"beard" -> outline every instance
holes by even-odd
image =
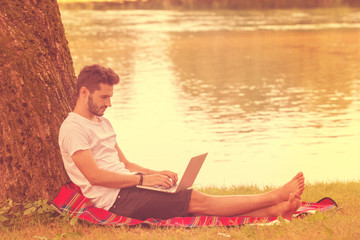
[[[94,103],[92,96],[90,95],[88,98],[88,108],[90,112],[96,116],[103,116],[105,111],[107,107],[105,106],[100,107]]]

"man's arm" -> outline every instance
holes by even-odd
[[[105,170],[99,168],[90,150],[79,150],[72,155],[72,158],[75,164],[81,172],[86,178],[90,183],[91,185],[95,185],[112,188],[122,188],[134,186],[138,184],[140,180],[140,176],[135,175],[131,175],[119,174],[109,171]]]
[[[77,167],[90,183],[92,185],[94,185],[112,188],[124,188],[134,186],[140,183],[140,176],[136,175],[126,174],[120,174],[113,172],[105,170],[99,168],[90,150],[79,150],[72,155],[72,159]],[[161,174],[153,174],[144,176],[143,185],[148,186],[160,185],[170,187],[172,184],[168,176]]]
[[[178,182],[178,177],[176,173],[170,171],[164,170],[166,171],[156,171],[142,167],[138,165],[127,160],[127,159],[123,153],[117,143],[115,146],[115,147],[118,152],[118,154],[120,161],[124,163],[126,168],[131,171],[134,172],[139,172],[145,175],[164,175],[171,179],[172,184],[176,184],[177,180]],[[144,181],[146,177],[147,179],[147,176],[144,176]]]

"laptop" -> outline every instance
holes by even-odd
[[[173,187],[167,188],[163,186],[149,186],[137,185],[138,188],[141,188],[151,190],[164,192],[169,193],[176,193],[180,191],[184,190],[192,186],[199,172],[208,153],[206,153],[191,158],[189,163],[179,183]]]

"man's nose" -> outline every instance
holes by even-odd
[[[108,107],[111,107],[112,106],[111,101],[111,99],[109,99],[106,103],[107,108]]]

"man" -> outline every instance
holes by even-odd
[[[76,106],[63,123],[60,129],[59,142],[61,152],[66,170],[71,180],[80,187],[84,195],[92,201],[96,207],[105,209],[118,215],[140,219],[153,218],[159,218],[164,219],[178,216],[197,215],[232,216],[241,215],[266,217],[281,216],[290,219],[293,213],[297,210],[301,203],[300,197],[304,189],[304,177],[301,172],[283,186],[275,190],[262,194],[241,196],[212,196],[190,189],[174,194],[165,193],[137,188],[138,184],[148,186],[160,185],[170,187],[177,182],[178,178],[176,173],[169,171],[154,171],[140,166],[127,160],[116,142],[116,135],[110,123],[106,118],[102,117],[106,109],[111,106],[111,98],[113,94],[113,86],[119,82],[119,76],[112,70],[99,65],[91,65],[83,68],[78,77],[77,89],[78,93]],[[136,176],[135,172],[143,174]]]

